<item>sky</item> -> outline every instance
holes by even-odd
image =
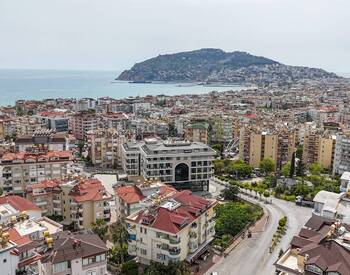
[[[350,72],[350,0],[345,0],[0,0],[0,68],[48,69],[120,70],[127,69],[135,63],[161,54],[205,48],[220,48],[226,51],[240,50],[270,58],[289,65],[299,65],[322,68],[334,72]]]

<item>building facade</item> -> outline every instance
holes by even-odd
[[[205,144],[197,142],[177,141],[165,141],[153,139],[147,139],[143,142],[139,143],[124,144],[123,149],[123,167],[125,167],[125,172],[129,175],[140,175],[147,179],[157,178],[164,183],[170,184],[179,189],[208,190],[209,184],[209,180],[212,175],[213,162],[216,152]]]
[[[32,154],[24,152],[16,153],[8,153],[3,155],[0,161],[0,186],[2,187],[5,194],[24,194],[27,185],[38,183],[46,179],[63,178],[67,176],[68,170],[68,166],[72,163],[73,157],[71,151],[49,151],[47,152]]]
[[[207,247],[213,239],[215,234],[215,216],[214,207],[216,203],[191,194],[191,192],[187,190],[175,194],[165,199],[154,197],[154,203],[150,204],[146,209],[139,211],[127,217],[126,222],[128,227],[129,239],[129,244],[128,251],[130,255],[136,256],[141,263],[148,264],[152,261],[159,262],[167,265],[172,262],[186,261],[191,262],[195,260],[201,253],[205,252]]]

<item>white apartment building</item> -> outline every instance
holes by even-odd
[[[128,251],[130,255],[136,256],[141,263],[148,264],[152,261],[160,262],[167,265],[171,262],[187,261],[192,262],[205,252],[209,244],[213,240],[215,233],[215,213],[214,208],[216,202],[192,195],[190,190],[180,192],[176,192],[173,196],[164,198],[154,196],[147,198],[154,201],[150,206],[131,215],[126,218],[127,227],[129,235],[129,242]]]
[[[3,190],[5,194],[24,194],[27,185],[37,183],[49,179],[66,177],[68,169],[68,165],[70,165],[73,159],[71,151],[50,151],[45,153],[31,154],[25,152],[15,153],[8,153],[3,155],[0,160],[0,186]]]
[[[8,233],[6,232],[0,232],[1,243],[0,244],[0,254],[1,270],[1,274],[6,275],[15,275],[16,273],[17,268],[18,264],[18,257],[11,252],[15,249],[16,249],[17,245],[11,241],[9,239]]]
[[[130,176],[142,176],[147,179],[157,178],[164,183],[170,184],[179,189],[192,189],[193,191],[200,190],[208,190],[209,183],[212,173],[213,162],[216,152],[208,146],[199,142],[177,141],[168,140],[166,141],[154,139],[145,139],[145,141],[137,143],[136,142],[124,144],[122,148],[122,165],[126,173]]]
[[[333,170],[333,174],[337,174],[340,175],[347,171],[350,171],[350,132],[341,135],[337,135],[336,138],[336,143],[334,155]]]

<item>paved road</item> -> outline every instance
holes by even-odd
[[[218,272],[219,275],[234,274],[249,275],[254,274],[269,275],[274,274],[275,269],[273,265],[277,258],[280,249],[287,249],[292,238],[300,229],[311,216],[312,209],[297,206],[293,203],[272,198],[272,204],[265,204],[262,202],[257,202],[262,206],[266,208],[269,213],[269,219],[264,232],[256,234],[253,234],[252,238],[243,240],[226,258],[221,258],[219,262],[212,267],[206,274],[209,274],[214,271]],[[279,219],[284,216],[288,216],[287,234],[282,238],[280,243],[271,255],[269,249],[273,235],[276,231]],[[216,187],[216,193],[223,189],[224,187],[212,181],[211,184]],[[256,200],[244,195],[240,195],[244,198],[256,202]]]

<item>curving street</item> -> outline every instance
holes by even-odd
[[[283,250],[287,249],[292,238],[312,215],[312,209],[298,206],[294,203],[281,200],[275,198],[271,198],[273,204],[265,204],[248,196],[241,194],[240,196],[245,199],[259,204],[267,210],[269,214],[269,218],[264,231],[259,233],[254,233],[251,239],[245,239],[236,247],[232,250],[226,258],[222,257],[219,261],[206,272],[206,274],[210,274],[215,271],[220,275],[223,274],[236,274],[247,275],[256,274],[267,275],[274,274],[275,269],[273,265],[277,258],[281,247]],[[283,216],[287,216],[288,220],[286,235],[281,239],[281,241],[271,255],[269,252],[269,246],[270,248],[272,238],[277,228],[279,219],[283,217]],[[214,181],[211,181],[212,189],[215,193],[219,193],[225,187]]]

